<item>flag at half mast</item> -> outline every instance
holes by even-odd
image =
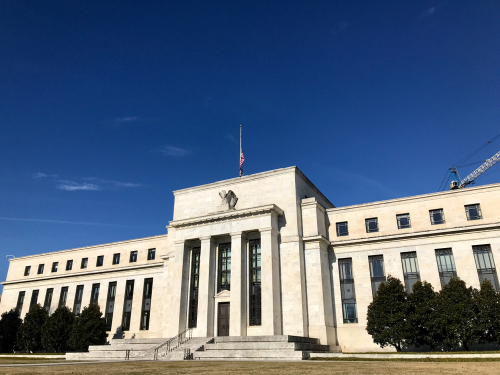
[[[245,159],[244,160],[243,150],[242,152],[241,134],[242,127],[240,124],[240,154],[239,169],[240,177],[242,177],[244,173],[243,170],[242,166]]]

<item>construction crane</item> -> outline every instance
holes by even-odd
[[[449,169],[452,179],[453,179],[450,184],[450,188],[451,190],[463,188],[470,184],[473,184],[477,178],[494,165],[500,161],[500,151],[490,158],[486,160],[483,164],[462,180],[460,179],[456,166]]]

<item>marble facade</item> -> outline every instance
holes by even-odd
[[[44,305],[47,288],[53,288],[53,296],[47,310],[53,312],[59,304],[62,287],[69,287],[65,304],[72,309],[77,286],[83,285],[82,307],[89,304],[93,285],[98,283],[100,287],[98,302],[103,311],[109,304],[108,289],[111,282],[117,282],[110,337],[123,334],[128,338],[169,338],[192,326],[194,337],[209,337],[224,334],[236,336],[289,335],[319,338],[321,343],[340,347],[345,351],[380,351],[366,332],[366,310],[373,297],[369,255],[383,255],[383,272],[404,279],[401,253],[416,251],[421,279],[431,282],[437,290],[441,287],[435,252],[439,248],[452,248],[457,274],[470,285],[479,287],[479,280],[472,249],[473,245],[490,245],[494,261],[500,261],[500,184],[489,185],[344,207],[335,207],[295,166],[176,191],[173,218],[167,227],[168,234],[152,237],[48,253],[11,259],[0,306],[1,313],[17,306],[20,292],[24,292],[24,300],[20,308],[21,318],[28,311],[33,291],[39,290],[37,303]],[[356,322],[345,322],[338,259],[350,259],[355,287]],[[134,280],[129,330],[121,332],[125,301],[125,285],[128,280]],[[260,288],[254,289],[251,244],[259,243],[260,259]],[[221,288],[222,262],[221,245],[230,248],[230,283]],[[144,330],[144,280],[153,278],[148,328]],[[468,221],[463,206],[480,203],[482,218]],[[428,210],[442,209],[446,218],[443,224],[431,225]],[[221,199],[220,191],[233,191],[238,200],[234,207]],[[399,229],[396,219],[397,214],[410,214],[410,228]],[[251,317],[256,305],[251,290],[258,290],[260,320],[257,325]],[[378,232],[367,233],[365,219],[378,218]],[[336,228],[340,222],[348,222],[348,234],[339,237]],[[137,251],[137,261],[130,262],[130,251]],[[199,252],[199,260],[193,265],[194,249]],[[229,303],[229,317],[220,307]],[[113,264],[114,254],[120,254],[120,263]],[[52,262],[59,262],[58,271],[52,272]],[[68,259],[73,261],[72,270],[65,269]],[[83,258],[88,258],[87,268],[81,268]],[[39,264],[44,264],[43,273],[37,274]],[[151,248],[156,250],[154,258],[148,257]],[[97,265],[98,256],[103,256],[102,266]],[[29,274],[24,276],[29,265]]]

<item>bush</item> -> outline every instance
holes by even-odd
[[[74,321],[68,342],[68,344],[73,350],[80,351],[88,351],[88,347],[91,345],[101,345],[106,343],[106,321],[97,304],[90,304],[89,306],[84,308],[81,314],[77,315]]]
[[[6,353],[11,353],[16,347],[16,335],[19,328],[22,322],[16,309],[12,309],[8,312],[4,312],[1,316],[0,323],[0,334],[3,338],[1,345],[0,351]]]
[[[414,284],[412,293],[409,294],[408,298],[409,310],[407,332],[407,338],[406,342],[408,346],[412,346],[419,347],[425,345],[429,346],[433,350],[442,340],[440,336],[435,333],[433,324],[435,307],[436,295],[431,284],[427,282],[418,281]]]
[[[17,345],[22,351],[31,352],[39,351],[42,349],[41,334],[43,325],[47,319],[48,315],[47,311],[39,304],[37,304],[32,306],[26,315],[16,334]]]
[[[476,294],[477,298],[477,308],[479,311],[477,326],[481,337],[481,341],[500,345],[500,297],[488,280],[484,280],[481,284],[479,293]]]
[[[388,345],[394,346],[399,353],[405,342],[407,336],[406,332],[408,329],[407,324],[408,311],[407,294],[403,285],[399,279],[388,276],[387,281],[380,284],[380,285],[373,301],[368,307],[367,320],[367,331],[373,337],[373,341],[381,346],[382,348]]]
[[[457,278],[452,278],[447,285],[446,284],[438,294],[437,293],[433,323],[435,334],[442,338],[442,343],[446,345],[450,348],[459,346],[468,351],[470,346],[480,341],[481,336],[478,329],[478,319],[479,311],[477,307],[477,291],[471,287],[467,288],[465,282]]]
[[[67,351],[68,347],[68,342],[73,323],[75,318],[74,315],[68,307],[63,306],[56,309],[52,315],[48,318],[42,327],[42,334],[41,338],[43,347],[45,351],[62,353]]]

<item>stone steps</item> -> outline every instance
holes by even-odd
[[[226,360],[230,359],[235,360],[270,360],[268,359],[277,360],[300,360],[308,358],[307,352],[299,351],[269,350],[229,350],[219,351],[212,350],[208,351],[196,352],[193,355],[193,359],[204,360]]]
[[[232,350],[236,349],[243,350],[277,350],[308,351],[329,352],[331,348],[327,345],[314,344],[308,343],[286,342],[268,342],[264,345],[262,345],[262,342],[239,342],[229,343],[220,343],[208,344],[204,347],[206,351],[213,350]]]
[[[184,360],[185,349],[189,349],[192,356],[196,352],[203,349],[206,344],[213,341],[213,338],[209,337],[204,337],[202,338],[194,338],[182,344],[170,352],[168,353],[163,353],[159,352],[158,359],[161,360]]]

